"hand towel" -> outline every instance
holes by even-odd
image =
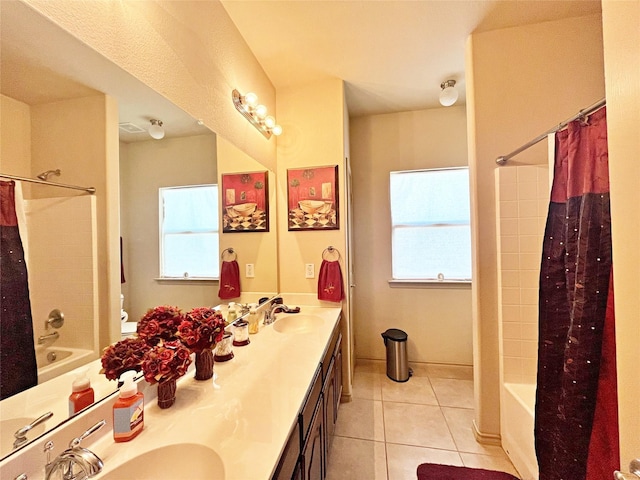
[[[318,280],[318,299],[334,302],[341,302],[344,297],[343,282],[340,264],[339,261],[331,261],[323,260],[320,269]]]
[[[232,261],[223,261],[221,267],[220,279],[219,282],[220,286],[218,296],[222,299],[230,299],[239,297],[241,293],[240,286],[240,276],[238,262],[234,260]]]

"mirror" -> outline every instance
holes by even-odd
[[[190,159],[197,159],[203,169],[195,178],[182,177],[178,184],[217,182],[223,172],[237,173],[267,169],[209,130],[163,97],[20,2],[0,2],[0,58],[3,144],[0,172],[33,178],[42,171],[60,168],[61,176],[49,178],[60,183],[94,186],[97,190],[95,196],[46,186],[24,184],[24,197],[56,203],[71,201],[85,202],[80,207],[89,212],[89,224],[95,224],[87,243],[76,248],[94,250],[85,297],[94,300],[76,313],[72,307],[39,300],[40,290],[31,286],[33,321],[37,336],[44,332],[46,317],[53,308],[59,308],[66,316],[53,352],[67,354],[60,345],[77,330],[87,327],[78,341],[89,339],[89,344],[69,368],[88,369],[96,395],[96,402],[113,392],[117,385],[98,374],[100,353],[107,344],[120,339],[121,319],[105,315],[121,300],[112,297],[120,294],[120,270],[108,275],[104,263],[115,264],[105,255],[119,251],[117,224],[108,224],[108,217],[115,218],[121,204],[123,255],[126,282],[121,285],[130,322],[136,320],[145,310],[158,304],[174,304],[185,310],[195,306],[218,304],[217,282],[162,282],[157,280],[158,185],[165,180],[152,183],[165,167],[123,165],[124,161],[158,159],[164,155],[186,174],[191,170]],[[234,247],[238,254],[243,289],[242,303],[257,301],[260,296],[277,292],[277,263],[275,205],[275,173],[269,172],[271,216],[269,233],[232,233],[220,235],[220,248]],[[41,378],[47,381],[0,402],[0,431],[8,433],[12,444],[14,431],[39,417],[47,411],[55,411],[54,416],[32,430],[31,440],[67,420],[67,400],[76,372],[57,373],[52,366]],[[166,134],[163,140],[152,140],[145,132],[137,134],[122,133],[118,147],[113,142],[117,133],[116,123],[131,123],[146,131],[150,118],[162,118]],[[149,236],[132,228],[131,209],[147,211],[151,227]],[[106,195],[117,181],[117,163],[121,168],[121,198]],[[255,277],[247,280],[244,275],[246,263],[255,265]],[[0,459],[15,451],[10,444],[8,451],[0,446]],[[71,291],[77,293],[77,284],[71,281],[49,282],[71,285]],[[146,198],[131,199],[132,192],[143,191]],[[10,143],[7,139],[15,139],[16,131],[22,135],[21,142]],[[79,274],[69,271],[64,279],[75,279]],[[77,225],[73,223],[65,228],[74,235]],[[49,136],[47,142],[39,140],[42,131]],[[138,255],[147,246],[149,257]],[[137,275],[143,267],[150,267],[146,273]],[[60,138],[67,139],[59,147]]]

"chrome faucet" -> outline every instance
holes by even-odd
[[[81,441],[104,426],[106,422],[102,420],[90,428],[79,437],[72,440],[69,445],[69,448],[56,457],[52,462],[46,464],[45,469],[45,480],[51,480],[58,477],[54,476],[56,472],[62,472],[62,480],[85,480],[94,476],[101,472],[104,464],[100,458],[88,449],[80,447]]]
[[[47,340],[51,339],[55,340],[59,338],[59,333],[55,331],[49,334],[38,336],[38,344],[44,344]]]
[[[269,309],[265,311],[264,321],[264,325],[272,324],[275,320],[275,316],[279,311],[287,313],[297,313],[300,311],[300,307],[291,308],[283,304],[277,303],[272,303]]]
[[[27,442],[27,433],[36,426],[44,422],[53,416],[53,412],[47,412],[39,417],[29,424],[21,428],[14,433],[15,440],[14,441],[13,448],[15,449]]]

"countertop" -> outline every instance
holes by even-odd
[[[322,325],[307,333],[281,333],[274,330],[273,325],[263,326],[259,333],[250,336],[250,345],[234,348],[234,357],[231,361],[214,364],[215,381],[196,381],[191,372],[178,380],[175,404],[167,410],[160,409],[154,399],[145,404],[145,428],[138,437],[127,443],[115,443],[110,433],[90,445],[91,450],[101,458],[105,465],[103,472],[94,478],[108,477],[109,472],[125,462],[150,450],[181,443],[204,445],[214,450],[223,463],[225,480],[266,480],[271,477],[320,361],[336,324],[340,317],[340,308],[302,306],[301,314],[318,316],[323,319]],[[184,459],[184,478],[189,477],[189,460]],[[278,314],[278,318],[287,314]]]

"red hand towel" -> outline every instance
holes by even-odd
[[[318,299],[335,302],[341,302],[344,297],[343,282],[340,264],[339,261],[331,261],[323,260],[320,269],[318,280]]]
[[[238,262],[234,260],[232,261],[223,261],[221,267],[220,280],[219,282],[220,286],[218,296],[222,299],[229,299],[239,297],[241,293],[240,286],[240,276]]]

